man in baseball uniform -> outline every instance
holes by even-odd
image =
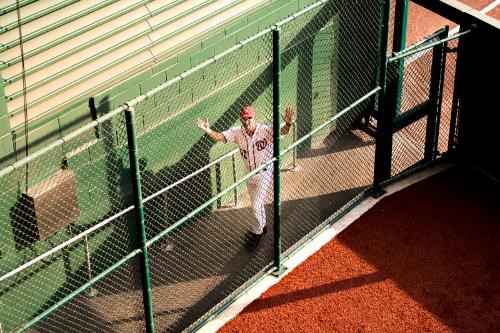
[[[246,169],[249,173],[250,172],[269,161],[273,156],[273,130],[272,126],[261,124],[257,124],[255,120],[255,110],[250,106],[245,106],[240,111],[240,118],[241,126],[231,128],[221,133],[214,131],[210,129],[208,119],[203,120],[197,119],[197,126],[208,134],[213,140],[226,143],[232,143],[237,145],[244,160]],[[267,233],[266,218],[264,206],[265,199],[273,181],[273,166],[270,165],[247,181],[247,187],[250,197],[254,214],[257,222],[249,236],[249,244],[250,249],[254,249],[258,244],[263,236]],[[294,114],[291,107],[287,107],[283,119],[286,125],[281,128],[281,135],[285,135],[289,133],[293,120]]]

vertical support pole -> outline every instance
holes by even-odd
[[[5,93],[4,88],[3,79],[0,72],[0,138],[10,133],[10,121],[8,115],[7,105]],[[6,144],[5,147],[9,147]]]
[[[433,56],[431,70],[431,79],[429,95],[428,114],[426,130],[426,138],[424,152],[424,161],[430,161],[435,159],[437,155],[440,117],[441,113],[442,97],[443,93],[445,60],[446,60],[445,51],[447,47],[446,41],[445,43],[435,46],[433,50]],[[440,39],[448,36],[449,27],[447,25],[441,34],[437,35]]]
[[[221,166],[221,162],[218,162],[215,166],[216,190],[216,194],[219,194],[222,190],[222,183]],[[222,206],[222,198],[220,198],[216,201],[216,205],[217,209],[220,209]]]
[[[281,263],[281,182],[281,159],[280,155],[281,151],[281,130],[280,126],[281,98],[280,94],[281,84],[281,38],[279,28],[272,30],[273,48],[273,142],[273,155],[276,159],[273,163],[274,171],[273,169],[274,181],[273,193],[274,211],[274,266],[275,270],[273,274],[277,276],[281,275],[284,270]]]
[[[396,0],[395,3],[394,29],[393,42],[392,48],[393,52],[399,52],[405,49],[406,45],[407,26],[408,14],[409,0]],[[395,107],[395,115],[399,115],[401,111],[401,99],[403,87],[404,71],[404,58],[398,61],[393,68],[397,68],[395,71],[395,75],[394,79],[397,83],[394,94],[395,98],[392,102],[394,103],[391,107]]]
[[[448,154],[453,154],[456,147],[456,134],[458,114],[458,100],[459,102],[458,94],[459,90],[457,84],[455,84],[453,90],[453,91],[450,120],[448,138],[448,145],[447,150]],[[458,60],[455,67],[455,82],[460,82],[460,73],[458,70]]]
[[[480,147],[474,145],[474,135],[477,135],[474,130],[474,126],[476,115],[473,110],[480,110],[479,105],[482,101],[475,100],[474,96],[477,91],[477,87],[483,87],[484,91],[484,85],[479,82],[475,84],[470,84],[476,80],[474,72],[478,71],[478,67],[482,69],[482,63],[478,62],[476,66],[476,59],[475,55],[480,47],[481,36],[476,27],[465,23],[461,23],[460,33],[472,28],[471,33],[460,37],[459,48],[457,56],[457,75],[460,75],[455,80],[456,90],[458,101],[458,117],[456,133],[456,157],[459,163],[465,162],[470,164],[474,159],[474,155],[481,151]],[[483,132],[487,126],[483,125]],[[493,84],[492,87],[497,87]]]
[[[385,0],[383,14],[381,17],[381,30],[379,38],[379,44],[378,53],[379,61],[378,76],[381,89],[378,96],[377,125],[375,159],[374,173],[373,196],[377,197],[381,196],[384,192],[381,187],[380,183],[390,178],[392,147],[392,126],[394,111],[387,108],[388,103],[387,88],[387,59],[388,41],[390,18],[390,0]]]
[[[458,42],[456,62],[455,73],[455,82],[453,92],[453,97],[451,115],[448,148],[448,152],[454,151],[458,149],[458,132],[460,131],[459,126],[460,119],[459,118],[460,99],[463,94],[465,82],[464,75],[464,71],[466,67],[466,61],[464,61],[464,50],[467,44],[468,35],[459,37],[459,42]],[[471,28],[462,24],[460,28],[460,33],[462,33],[469,28]]]
[[[292,167],[292,171],[299,171],[299,169],[297,163],[298,156],[297,155],[298,153],[297,148],[298,150],[298,146],[293,149],[293,156]],[[293,142],[294,144],[297,140],[297,123],[295,120],[292,124],[293,136]]]
[[[86,234],[84,237],[84,252],[86,260],[88,277],[88,281],[92,281],[92,274],[91,261],[89,247],[88,237]],[[86,291],[88,296],[92,297],[97,296],[98,292],[96,288],[95,290],[92,286]]]
[[[128,107],[125,112],[129,153],[131,173],[134,208],[135,218],[137,226],[137,230],[140,232],[139,243],[142,252],[141,263],[141,271],[144,307],[145,313],[146,329],[148,333],[154,333],[154,325],[152,304],[151,289],[149,271],[148,248],[146,242],[146,235],[144,219],[144,211],[141,188],[141,180],[139,164],[138,151],[136,138],[135,117],[134,108]]]
[[[237,179],[237,174],[236,163],[235,154],[232,154],[231,158],[232,162],[233,180],[234,183],[236,183]],[[234,192],[234,206],[237,207],[238,207],[239,202],[238,201],[238,192],[237,187],[235,187]]]
[[[92,272],[90,254],[88,240],[88,238],[86,234],[84,237],[84,250],[86,261],[87,266],[88,280],[90,281],[92,278]]]
[[[394,27],[393,46],[393,52],[399,52],[403,50],[406,46],[407,23],[408,15],[409,0],[395,0],[395,8]]]

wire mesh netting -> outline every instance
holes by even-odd
[[[437,109],[437,113],[432,115],[437,123],[434,146],[429,158],[431,160],[448,152],[451,115],[453,100],[453,91],[456,56],[452,53],[447,53],[443,62],[444,70],[442,76],[433,75],[433,61],[436,56],[435,51],[438,46],[430,48],[425,47],[430,44],[439,41],[439,36],[435,34],[429,38],[409,47],[405,51],[417,50],[421,48],[426,48],[422,51],[414,53],[410,56],[404,57],[402,61],[396,60],[388,65],[388,80],[400,81],[401,89],[396,106],[396,122],[412,118],[403,128],[394,133],[393,144],[391,175],[395,176],[427,159],[426,154],[426,144],[429,150],[429,133],[430,129],[428,124],[429,114],[433,108]],[[433,90],[440,89],[433,84],[442,79],[442,93],[437,100],[432,100]],[[454,45],[458,41],[452,40],[448,45]]]
[[[295,113],[295,122],[290,126],[281,123],[282,149],[291,148],[282,156],[282,170],[274,170],[272,163],[273,131],[273,31],[267,30],[158,88],[135,105],[139,168],[149,260],[154,325],[158,332],[174,332],[194,329],[274,266],[274,229],[273,172],[281,171],[282,233],[284,256],[289,255],[323,226],[338,217],[355,203],[374,182],[375,141],[364,118],[373,114],[377,101],[381,25],[384,1],[359,2],[337,0],[314,4],[306,11],[278,24],[281,36],[281,105],[283,115],[289,106]],[[14,168],[1,176],[0,214],[5,232],[1,233],[0,328],[7,332],[25,328],[42,332],[143,332],[146,326],[139,233],[133,204],[132,181],[125,116],[120,112],[33,159],[27,165]],[[398,80],[400,69],[402,90],[398,102],[398,117],[410,114],[429,103],[432,87],[433,49],[405,58],[403,66],[389,66],[388,80]],[[424,159],[429,127],[425,115],[408,123],[394,134],[392,175],[397,175]],[[436,155],[447,152],[454,107],[453,88],[456,53],[447,53]],[[257,131],[251,137],[241,128],[240,109],[250,105],[256,112]],[[213,138],[204,126],[224,135]]]
[[[282,224],[283,242],[283,249],[289,254],[304,242],[311,233],[340,214],[356,198],[373,183],[373,171],[375,144],[373,139],[355,126],[353,120],[358,117],[360,108],[354,109],[340,117],[330,126],[314,135],[311,139],[321,138],[321,147],[318,143],[314,148],[301,146],[298,150],[300,157],[298,161],[299,170],[295,172],[287,172],[282,177],[283,192],[282,196],[283,218]]]
[[[425,138],[427,118],[425,117],[407,126],[403,129],[395,133],[393,137],[393,146],[392,157],[391,176],[395,176],[405,171],[424,159]]]
[[[121,266],[115,271],[90,287],[87,291],[72,299],[43,320],[30,329],[30,332],[58,332],[62,333],[71,332],[145,332],[143,296],[140,275],[140,265],[138,255],[129,262]]]
[[[108,269],[137,246],[136,242],[133,217],[124,211],[130,204],[130,173],[125,123],[122,114],[88,130],[23,166],[1,177],[2,196],[0,200],[2,222],[9,223],[2,228],[1,242],[10,246],[2,252],[1,309],[3,330],[9,332],[30,321],[70,295],[91,279]],[[44,332],[63,332],[65,327],[53,323],[68,323],[68,327],[80,332],[97,331],[92,323],[86,323],[88,314],[92,313],[92,319],[99,327],[114,330],[131,316],[142,315],[142,298],[138,300],[125,297],[124,291],[141,290],[136,286],[125,282],[140,274],[138,270],[121,268],[113,274],[112,282],[99,284],[71,301],[68,311],[62,310],[54,313],[42,324]],[[111,313],[103,296],[113,292],[113,288],[119,289],[122,298],[119,303],[132,311]],[[139,326],[143,326],[142,319],[137,319]]]
[[[232,141],[226,131],[230,129],[241,131],[239,116],[241,107],[251,105],[256,111],[257,128],[255,138],[263,143],[255,149],[269,149],[263,146],[273,143],[269,134],[272,124],[272,53],[271,33],[246,44],[238,50],[221,58],[156,95],[154,109],[138,108],[139,114],[152,118],[153,128],[145,126],[138,138],[143,164],[150,160],[159,162],[143,172],[143,192],[146,199],[145,212],[148,237],[153,237],[174,224],[238,181],[250,171],[268,161],[272,154],[263,160],[253,148],[253,139],[248,137],[247,147],[240,146],[241,155],[236,145],[217,143],[196,126],[197,119],[206,117],[212,129],[225,134],[227,140]],[[248,233],[256,229],[256,218],[253,212],[249,189],[257,181],[265,183],[262,202],[269,225],[272,225],[272,200],[268,195],[272,186],[272,166],[268,171],[255,175],[244,185],[222,196],[151,247],[150,255],[155,325],[161,331],[180,331],[191,325],[215,306],[266,268],[272,261],[272,252],[261,249],[253,254],[244,247],[250,241]]]
[[[270,229],[258,249],[252,250],[248,249],[250,222],[255,218],[248,200],[243,200],[240,208],[224,209],[202,214],[189,223],[163,238],[150,248],[153,300],[155,312],[155,327],[160,331],[180,331],[189,327],[193,328],[209,314],[223,306],[223,301],[228,299],[237,291],[252,283],[257,277],[269,267],[272,262],[272,203],[266,203],[265,208]]]
[[[176,83],[154,96],[154,106],[138,104],[138,119],[148,118],[152,126],[139,127],[138,143],[141,148],[140,154],[141,162],[144,168],[142,186],[146,204],[145,210],[147,231],[149,239],[204,203],[240,178],[246,173],[242,159],[236,156],[235,145],[218,144],[196,126],[197,119],[208,119],[209,125],[213,130],[221,132],[233,127],[239,127],[239,111],[243,106],[252,105],[256,112],[256,121],[261,124],[272,124],[272,78],[271,73],[272,49],[270,33],[219,59],[214,63]],[[234,198],[229,196],[219,200],[215,207],[229,206],[234,205]]]
[[[379,23],[382,7],[380,2],[364,3],[364,9],[361,14],[357,3],[342,1],[329,3],[324,7],[308,14],[283,28],[283,51],[282,106],[296,105],[297,112],[296,129],[298,140],[366,94],[376,86],[377,54],[377,37],[379,33]],[[297,156],[298,171],[283,173],[283,249],[292,251],[310,233],[373,183],[373,172],[374,140],[359,129],[361,117],[372,108],[376,99],[372,98],[353,109],[303,142],[295,151],[289,151],[284,160],[293,160],[293,153]]]
[[[410,112],[416,108],[419,107],[429,99],[429,94],[431,83],[431,72],[433,56],[432,49],[428,49],[404,58],[403,64],[402,87],[401,93],[398,97],[398,106],[397,115],[407,112]],[[394,72],[395,77],[396,68],[391,67],[391,71],[387,74],[390,78]],[[437,38],[433,39],[430,39],[426,44],[437,41]]]

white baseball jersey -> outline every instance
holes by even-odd
[[[273,155],[273,128],[267,125],[257,124],[256,129],[253,135],[249,136],[243,127],[235,127],[227,130],[222,133],[227,143],[235,143],[238,147],[245,162],[246,169],[250,172],[271,159]]]

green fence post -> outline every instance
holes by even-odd
[[[407,23],[408,14],[409,0],[396,0],[395,3],[394,29],[393,38],[393,43],[392,48],[393,52],[399,52],[405,49],[406,45]],[[399,115],[401,111],[401,100],[403,87],[404,71],[404,59],[400,59],[395,65],[395,68],[397,68],[394,79],[397,83],[396,90],[394,93],[396,97],[392,102],[394,103],[391,107],[395,107],[395,115]]]
[[[139,244],[142,252],[141,263],[141,271],[144,307],[145,313],[146,329],[148,333],[154,333],[154,324],[149,269],[148,251],[144,219],[144,211],[141,188],[141,180],[136,136],[135,117],[134,108],[128,106],[125,111],[128,144],[129,150],[130,165],[132,181],[133,199],[135,209],[134,210],[137,227],[140,233]]]
[[[448,152],[455,154],[456,150],[459,149],[458,144],[458,139],[460,130],[459,125],[459,101],[464,92],[466,79],[464,73],[467,64],[466,57],[463,50],[467,47],[469,35],[459,37],[458,46],[456,50],[457,54],[456,60],[455,75],[452,105],[448,143]],[[460,34],[471,28],[470,26],[461,24],[460,29]]]
[[[281,38],[279,28],[272,30],[273,44],[273,142],[273,155],[275,159],[273,163],[274,172],[273,170],[274,182],[273,190],[274,214],[274,265],[275,271],[272,273],[276,276],[280,276],[283,272],[285,268],[281,264],[281,194],[281,133],[280,120],[281,104],[281,98],[280,94],[281,84]]]
[[[381,187],[381,182],[390,178],[392,147],[392,132],[391,128],[393,118],[394,110],[388,110],[387,106],[390,97],[387,94],[387,60],[388,40],[390,20],[390,0],[385,0],[383,13],[381,16],[381,30],[379,38],[379,51],[378,49],[379,65],[378,76],[381,89],[378,96],[377,125],[374,173],[374,179],[372,195],[375,197],[381,196],[384,192]]]
[[[394,31],[393,42],[393,52],[399,52],[403,50],[406,46],[406,42],[407,22],[408,14],[409,0],[396,0],[395,3]]]
[[[426,130],[426,136],[424,152],[424,161],[430,161],[435,159],[437,155],[440,117],[444,82],[444,73],[446,56],[444,55],[447,48],[447,41],[433,48],[433,56],[431,70],[431,80],[429,92],[428,116]],[[448,37],[449,28],[447,25],[444,30],[438,35],[439,39]]]

